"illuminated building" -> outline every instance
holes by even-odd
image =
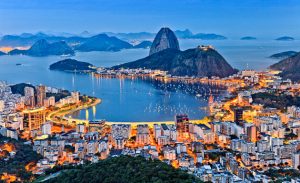
[[[77,124],[76,127],[76,132],[79,133],[85,133],[85,128],[84,124]]]
[[[124,137],[120,136],[119,136],[115,138],[115,148],[118,149],[124,149],[125,141]]]
[[[189,131],[189,119],[187,115],[185,114],[181,114],[183,115],[176,115],[175,119],[176,129],[179,136],[180,137],[188,137]]]
[[[298,168],[300,165],[300,152],[296,152],[298,153],[294,153],[292,156],[292,164],[294,169],[298,169]]]
[[[269,151],[270,150],[269,143],[267,140],[261,140],[257,142],[257,151],[260,152]]]
[[[167,136],[161,136],[157,138],[157,141],[158,145],[162,146],[170,144],[170,138]]]
[[[215,139],[214,141],[214,134],[211,130],[210,128],[203,124],[195,124],[194,127],[194,132],[197,136],[198,139],[202,139],[204,143],[205,143],[209,144],[214,143]]]
[[[241,124],[243,121],[243,109],[241,108],[237,108],[235,109],[234,110],[234,122],[239,123],[237,124]]]
[[[131,125],[123,124],[113,124],[112,127],[112,136],[115,140],[118,136],[119,139],[120,136],[124,138],[125,139],[126,139],[130,138],[131,134]]]
[[[40,128],[43,123],[44,125],[45,119],[45,112],[44,108],[37,108],[39,109],[27,110],[23,111],[23,126],[24,130],[29,130],[27,131],[36,130]]]
[[[154,133],[155,139],[156,139],[162,135],[161,125],[155,124],[154,125]]]
[[[167,146],[163,148],[164,159],[171,160],[176,160],[176,152],[174,148]]]
[[[73,100],[73,103],[78,103],[79,101],[79,92],[71,92],[71,96]]]
[[[36,91],[37,89],[37,106],[42,107],[44,105],[44,101],[46,98],[46,87],[42,85],[38,86],[37,85]]]
[[[0,100],[0,111],[1,113],[4,109],[5,105],[4,106],[4,101],[2,100]]]
[[[101,130],[105,124],[105,121],[101,120],[99,121],[89,121],[88,131],[90,132],[101,131]]]
[[[25,87],[24,89],[25,101],[25,105],[32,107],[36,106],[35,105],[35,97],[34,88],[30,87]]]
[[[147,124],[143,125],[139,125],[137,126],[137,130],[136,141],[138,145],[143,145],[148,144],[150,143],[149,134],[149,128]]]
[[[55,105],[55,97],[54,96],[44,99],[44,107],[56,106]]]
[[[48,123],[42,124],[42,134],[45,135],[51,135],[51,131],[52,125],[50,122],[46,122]]]
[[[256,142],[257,140],[257,127],[253,125],[252,126],[248,126],[246,129],[248,140],[248,141],[252,142]]]

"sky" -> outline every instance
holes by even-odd
[[[0,33],[5,34],[16,34],[24,32],[35,32],[42,31],[79,33],[86,30],[93,33],[104,32],[108,31],[115,32],[138,32],[142,31],[157,32],[160,27],[167,26],[174,30],[187,28],[197,33],[215,33],[227,36],[281,36],[286,35],[300,38],[300,0],[0,0]]]

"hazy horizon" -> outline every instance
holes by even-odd
[[[106,32],[157,32],[161,26],[167,26],[174,30],[182,30],[187,28],[196,33],[215,33],[230,37],[252,36],[265,37],[272,37],[287,36],[300,37],[300,2],[296,0],[289,0],[285,1],[277,0],[268,0],[264,1],[258,0],[249,0],[241,1],[235,0],[229,1],[221,0],[217,1],[211,0],[175,0],[171,1],[163,0],[154,0],[150,2],[145,0],[91,0],[87,2],[83,0],[54,0],[50,1],[32,0],[0,0],[0,33],[5,34],[19,34],[25,32],[58,32],[79,33],[86,30],[93,33]]]

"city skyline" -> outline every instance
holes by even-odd
[[[275,183],[300,183],[300,0],[151,0],[4,0],[0,1],[0,183],[27,182],[80,183],[84,182],[127,183]]]

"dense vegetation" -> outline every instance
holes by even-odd
[[[74,59],[64,59],[66,60],[59,61],[55,63],[50,65],[50,70],[70,71],[93,71],[96,70],[92,68],[93,66],[92,64],[84,62],[81,62]]]
[[[237,70],[233,69],[229,63],[215,50],[211,48],[207,49],[201,49],[199,46],[198,48],[190,49],[183,51],[178,50],[174,49],[166,49],[153,54],[147,57],[131,62],[112,67],[113,69],[128,68],[132,69],[139,68],[156,69],[166,71],[170,74],[176,76],[187,76],[208,77],[217,76],[222,77],[226,77],[233,74],[237,72]]]
[[[20,83],[20,84],[13,85],[11,86],[11,90],[13,94],[19,94],[24,96],[24,88],[26,87],[30,87],[34,88],[35,91],[35,87],[33,85],[24,83]]]
[[[29,145],[25,145],[23,141],[18,141],[10,138],[4,137],[0,135],[0,146],[4,145],[6,143],[12,144],[13,145],[15,149],[13,150],[16,152],[15,156],[8,159],[5,158],[8,156],[0,157],[0,177],[2,173],[6,173],[10,174],[15,175],[23,180],[28,180],[32,177],[31,173],[26,171],[25,166],[32,162],[35,163],[40,159],[42,158],[40,155],[33,151],[31,146]]]
[[[136,157],[123,156],[115,158],[110,158],[99,162],[99,163],[80,166],[75,169],[64,171],[57,177],[46,181],[52,183],[60,182],[69,183],[94,183],[98,182],[105,183],[180,183],[195,183],[202,182],[195,177],[187,173],[180,170],[174,168],[158,160],[147,160],[142,157]]]
[[[294,97],[290,95],[276,95],[272,93],[258,93],[252,95],[253,101],[255,103],[261,104],[267,107],[277,108],[278,109],[283,110],[288,106],[293,106],[291,105],[300,106],[300,97]]]
[[[270,66],[270,68],[274,70],[278,70],[283,71],[278,75],[285,79],[291,79],[292,81],[296,81],[296,82],[300,81],[300,71],[299,73],[300,67],[300,53],[298,53],[294,55],[285,59],[281,60],[281,61]]]
[[[300,172],[299,170],[291,169],[285,169],[283,168],[277,169],[272,168],[270,169],[269,170],[265,172],[265,176],[266,175],[270,177],[274,180],[279,179],[289,180],[289,182],[291,178],[299,178],[300,176]]]

